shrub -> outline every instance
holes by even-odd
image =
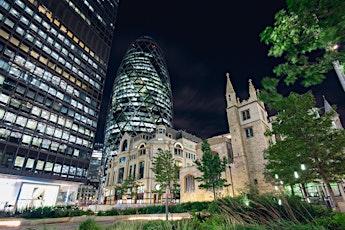
[[[154,230],[159,229],[166,230],[173,229],[172,224],[171,222],[160,220],[154,220],[156,221],[152,221],[144,222],[143,225],[142,229],[145,230]]]
[[[68,206],[64,207],[43,207],[28,209],[23,210],[21,213],[18,213],[18,216],[24,218],[52,218],[69,217],[85,215],[94,215],[94,212],[90,210],[86,211],[81,210],[77,208],[74,206]]]
[[[320,226],[322,226],[326,228],[326,229],[339,230],[345,229],[345,213],[333,212],[321,217],[317,219],[316,220],[315,222]]]
[[[95,221],[91,219],[87,219],[86,221],[82,222],[79,226],[79,230],[101,230],[103,229],[101,225]]]

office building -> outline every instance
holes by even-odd
[[[162,51],[155,41],[150,36],[144,36],[131,43],[127,51],[117,72],[114,84],[105,130],[105,154],[108,156],[116,155],[118,145],[122,137],[125,132],[136,135],[142,132],[152,133],[158,124],[163,124],[168,127],[172,127],[173,117],[173,106],[170,80],[166,63]]]
[[[4,196],[0,196],[0,203],[5,203],[17,208],[21,208],[42,205],[54,205],[71,203],[75,201],[78,185],[85,182],[94,140],[111,46],[117,9],[119,0],[92,1],[88,0],[0,0],[0,160],[0,186],[5,187]]]

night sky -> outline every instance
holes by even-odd
[[[139,0],[120,0],[112,49],[105,88],[96,138],[96,142],[103,142],[103,128],[105,121],[107,105],[110,99],[110,91],[118,68],[129,45],[139,37],[145,35],[151,36],[163,50],[170,75],[174,106],[174,128],[184,130],[203,139],[228,132],[228,127],[226,117],[226,102],[225,95],[226,79],[225,75],[228,71],[235,90],[241,101],[248,98],[248,80],[252,79],[255,87],[261,89],[261,79],[266,76],[273,76],[272,68],[280,62],[275,58],[267,56],[268,46],[261,42],[259,36],[265,27],[273,25],[275,13],[285,7],[285,1],[279,0],[216,1],[212,4],[208,1],[189,0],[185,1]],[[344,93],[335,74],[331,73],[321,86],[311,87],[320,107],[323,94],[331,105],[337,105],[337,111],[341,114],[341,118],[345,120],[345,108]]]

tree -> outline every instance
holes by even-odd
[[[133,200],[134,197],[135,202],[133,203],[136,203],[137,190],[138,190],[139,185],[136,178],[133,176],[131,175],[125,179],[120,185],[115,186],[115,188],[117,195],[121,196],[125,195],[129,195]]]
[[[271,106],[279,112],[272,124],[272,130],[266,134],[271,135],[275,135],[278,137],[276,143],[265,150],[265,158],[267,161],[265,176],[273,178],[276,174],[286,184],[294,184],[294,180],[298,183],[304,183],[294,179],[294,172],[300,169],[302,163],[306,166],[303,176],[304,182],[318,181],[322,179],[330,196],[332,208],[336,208],[334,194],[330,185],[331,182],[339,182],[341,177],[344,176],[345,170],[342,163],[345,162],[345,130],[333,128],[331,118],[335,114],[331,112],[322,114],[320,110],[316,108],[316,102],[311,92],[301,94],[293,93],[279,101],[272,103]]]
[[[169,191],[174,187],[172,186],[178,183],[179,175],[180,168],[177,163],[173,157],[172,153],[168,151],[162,151],[157,154],[157,156],[155,156],[152,165],[154,166],[150,169],[155,173],[155,181],[160,183],[160,190],[164,190],[165,189]],[[166,220],[168,220],[168,202],[167,193],[166,196]]]
[[[212,189],[214,195],[214,199],[217,200],[216,193],[216,189],[219,188],[229,186],[226,184],[227,180],[221,177],[221,172],[225,172],[227,163],[228,163],[226,158],[221,159],[217,153],[212,153],[210,146],[206,139],[202,144],[202,150],[203,154],[201,160],[197,159],[195,162],[198,170],[202,173],[202,177],[196,177],[195,179],[200,182],[204,182],[199,185],[199,188],[209,190],[207,189]]]
[[[155,156],[152,165],[154,166],[150,169],[155,173],[155,181],[160,183],[160,189],[167,189],[165,188],[171,189],[173,185],[174,184],[178,182],[179,176],[180,167],[178,165],[171,152],[167,151],[162,151],[164,152],[159,152],[157,156]]]
[[[287,10],[283,9],[276,13],[275,18],[274,26],[265,28],[260,35],[261,41],[271,46],[267,56],[279,57],[283,57],[286,61],[276,66],[273,71],[276,75],[276,78],[264,78],[262,84],[267,91],[276,94],[275,89],[282,79],[287,86],[293,84],[299,79],[304,87],[320,84],[325,79],[325,75],[332,70],[334,64],[338,61],[343,64],[345,60],[345,50],[343,47],[345,40],[345,16],[344,12],[345,6],[345,1],[341,0],[307,0],[287,0]]]

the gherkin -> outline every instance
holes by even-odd
[[[105,131],[105,145],[106,155],[115,155],[120,140],[125,132],[136,135],[141,132],[152,132],[155,128],[157,124],[163,124],[172,128],[173,114],[173,109],[170,79],[166,63],[164,59],[162,50],[152,38],[147,36],[144,36],[139,38],[130,45],[117,72],[113,88],[110,105],[109,104],[108,113]]]

